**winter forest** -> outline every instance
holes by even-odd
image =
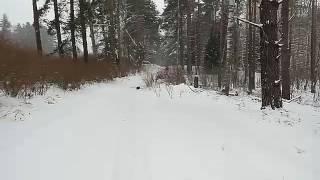
[[[0,7],[0,74],[0,180],[24,179],[29,180],[83,180],[87,179],[102,180],[235,180],[315,180],[320,178],[320,0],[20,0],[12,0],[14,5],[7,10]],[[19,19],[26,8],[31,22],[11,21],[11,18]],[[29,2],[29,7],[18,6],[23,2]],[[5,1],[1,0],[0,6],[8,7]]]

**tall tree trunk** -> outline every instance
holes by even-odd
[[[234,14],[235,4],[234,0],[227,0],[228,14],[228,18],[227,35],[227,39],[226,46],[227,44],[226,55],[226,59],[224,62],[224,76],[223,74],[224,91],[226,95],[229,95],[230,88],[230,84],[232,71],[232,64],[234,56],[234,44],[233,40],[235,29]]]
[[[284,0],[282,3],[281,8],[282,30],[281,35],[282,33],[282,42],[283,46],[281,48],[281,64],[282,82],[282,97],[285,99],[290,100],[290,87],[291,83],[290,76],[290,61],[289,42],[289,0]]]
[[[249,43],[248,47],[249,47],[248,51],[248,55],[249,71],[249,93],[252,93],[252,89],[253,91],[255,88],[255,67],[254,50],[254,43],[253,38],[255,35],[253,31],[253,28],[250,24],[249,28],[249,32],[248,43]],[[250,0],[248,1],[249,11],[249,21],[252,22],[253,22],[253,13],[252,0]]]
[[[316,63],[316,59],[317,53],[316,55],[317,49],[317,22],[316,18],[317,14],[317,0],[312,0],[312,17],[311,42],[311,65],[310,63],[311,71],[311,91],[312,93],[316,93],[316,71],[316,66],[315,61]]]
[[[226,37],[228,18],[228,11],[226,7],[225,1],[223,0],[221,6],[221,11],[220,28],[220,40],[219,44],[220,48],[220,59],[218,71],[218,87],[221,88],[222,86],[222,75],[224,70],[223,69],[223,65],[225,60],[226,44]]]
[[[122,43],[121,23],[121,0],[117,0],[117,15],[116,13],[117,20],[117,24],[116,22],[117,26],[117,64],[121,64],[120,63],[121,60],[120,60],[123,55],[122,45],[121,41]]]
[[[98,48],[96,44],[95,31],[93,23],[94,15],[94,10],[92,6],[95,2],[96,1],[92,0],[89,5],[89,10],[88,8],[89,14],[88,20],[89,22],[90,38],[91,38],[92,50],[94,56],[96,59],[98,52]]]
[[[202,52],[201,41],[200,28],[201,30],[200,26],[201,16],[201,7],[200,0],[198,0],[198,8],[196,27],[196,39],[195,37],[196,41],[196,74],[199,75],[200,71],[201,60],[202,56],[201,57]]]
[[[191,44],[192,38],[191,39],[192,34],[191,31],[192,27],[191,12],[191,0],[186,0],[187,16],[187,73],[190,75],[192,72],[192,42]]]
[[[95,32],[92,20],[90,20],[89,25],[90,35],[92,46],[93,55],[96,57],[98,53],[97,44],[96,46]]]
[[[178,0],[178,35],[179,51],[179,63],[181,67],[182,70],[184,70],[184,48],[185,44],[184,46],[183,36],[184,32],[183,31],[183,9],[181,7],[181,0]]]
[[[234,22],[234,49],[233,47],[234,51],[232,74],[232,79],[234,87],[238,87],[239,82],[238,73],[239,66],[240,54],[240,44],[239,46],[240,40],[240,33],[239,24],[239,20],[236,20],[236,22]],[[240,1],[236,1],[235,7],[236,6],[234,15],[235,17],[239,17],[240,15]]]
[[[88,53],[87,38],[86,27],[85,12],[84,13],[85,7],[84,7],[85,5],[84,0],[79,0],[80,12],[80,18],[81,30],[83,46],[84,60],[87,64],[88,60]]]
[[[263,25],[261,32],[260,30],[261,38],[261,66],[262,100],[262,109],[269,105],[273,108],[278,108],[282,107],[281,92],[279,70],[279,45],[277,44],[278,40],[278,20],[277,13],[279,5],[278,1],[262,0],[260,7],[260,16],[261,20],[260,21]]]
[[[295,82],[297,82],[296,74],[297,72],[297,68],[296,59],[294,53],[292,52],[293,42],[293,29],[294,19],[291,19],[291,21],[289,21],[289,44],[290,62],[291,60],[290,64],[292,64],[292,70],[290,80],[291,78],[291,80],[293,86]],[[296,0],[294,0],[289,2],[290,12],[290,16],[296,16],[297,14],[296,10],[294,10]]]
[[[42,55],[42,46],[41,39],[40,28],[39,17],[39,13],[37,5],[37,0],[33,0],[33,12],[34,22],[33,24],[35,31],[36,42],[38,54],[41,55]]]
[[[77,49],[76,45],[75,32],[75,23],[74,6],[74,0],[70,0],[70,21],[71,37],[72,47],[73,59],[76,60],[77,60]]]
[[[116,59],[116,42],[115,35],[116,37],[115,24],[115,20],[114,9],[115,11],[114,6],[115,8],[114,4],[114,0],[110,0],[109,3],[110,22],[109,33],[110,46],[112,55],[113,58]]]
[[[55,22],[55,27],[57,36],[58,48],[57,46],[59,56],[62,57],[63,55],[62,39],[61,35],[60,20],[60,16],[58,4],[57,0],[53,0],[54,4],[54,8]]]
[[[249,56],[250,42],[249,44],[250,40],[250,32],[249,27],[252,26],[247,23],[246,24],[246,47],[245,47],[246,49],[245,53],[244,66],[245,70],[244,85],[246,86],[248,82],[249,70],[249,58],[248,54]],[[251,3],[247,3],[246,6],[247,13],[246,14],[246,19],[249,19],[249,4]]]

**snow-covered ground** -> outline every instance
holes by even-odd
[[[260,110],[260,103],[247,96],[235,97],[227,97],[219,95],[214,91],[191,90],[187,85],[171,86],[162,86],[149,89],[136,90],[136,86],[143,86],[141,75],[135,75],[109,83],[92,85],[75,92],[65,92],[52,88],[46,96],[34,98],[26,101],[0,96],[0,180],[320,180],[320,108],[294,103],[285,103],[285,108],[280,110]]]

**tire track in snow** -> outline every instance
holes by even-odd
[[[149,162],[150,158],[149,146],[150,148],[151,139],[150,135],[147,130],[150,123],[142,119],[145,118],[139,118],[135,107],[137,107],[136,101],[131,103],[122,103],[127,105],[124,107],[120,107],[127,113],[124,113],[122,120],[119,121],[117,138],[113,164],[112,177],[113,180],[125,180],[132,179],[147,180],[151,180],[150,164]],[[135,96],[132,93],[131,96]]]

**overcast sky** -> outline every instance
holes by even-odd
[[[0,0],[0,14],[6,13],[8,16],[10,21],[14,24],[20,23],[31,22],[33,21],[32,4],[32,0]],[[154,0],[158,7],[158,9],[161,13],[164,6],[164,0]]]

